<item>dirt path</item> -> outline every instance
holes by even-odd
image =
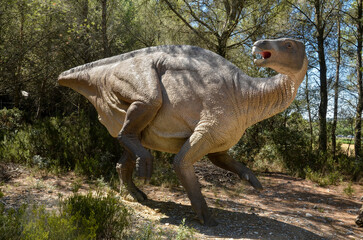
[[[168,188],[145,185],[140,188],[148,195],[149,200],[142,204],[125,200],[121,200],[134,211],[134,229],[140,229],[151,222],[155,231],[165,232],[170,231],[176,231],[185,217],[187,226],[196,228],[195,239],[363,239],[363,229],[356,226],[354,222],[361,204],[360,199],[363,195],[363,186],[356,184],[352,184],[353,193],[350,198],[343,192],[348,183],[342,183],[338,186],[323,188],[309,181],[277,173],[259,175],[259,177],[265,189],[259,193],[254,190],[232,174],[216,168],[202,161],[196,167],[196,171],[199,177],[204,195],[213,214],[220,224],[216,227],[210,228],[202,226],[195,220],[195,216],[184,190],[180,187]],[[7,207],[15,207],[22,203],[38,203],[45,204],[48,209],[56,207],[59,195],[65,197],[72,194],[76,187],[79,192],[86,192],[93,188],[95,184],[87,184],[84,179],[77,177],[72,173],[62,177],[50,176],[42,176],[20,167],[14,167],[14,170],[10,168],[11,178],[0,187],[5,196],[0,199]]]

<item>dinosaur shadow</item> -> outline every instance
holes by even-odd
[[[164,224],[180,225],[185,217],[185,224],[190,227],[207,236],[212,237],[262,239],[325,239],[318,235],[305,229],[270,218],[262,216],[259,216],[253,213],[232,212],[232,211],[210,207],[212,213],[219,223],[219,225],[215,227],[207,227],[200,224],[191,206],[179,204],[172,202],[157,201],[149,199],[142,203],[150,208],[162,213],[167,216],[159,221]]]

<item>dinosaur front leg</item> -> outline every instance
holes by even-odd
[[[226,151],[223,152],[211,153],[207,155],[211,162],[217,166],[221,168],[232,172],[237,174],[241,179],[244,179],[248,181],[254,188],[258,190],[262,190],[263,188],[261,184],[257,178],[251,170],[249,169],[243,164],[233,159]]]
[[[152,174],[153,163],[153,159],[151,154],[142,145],[140,141],[140,133],[149,123],[155,116],[160,105],[145,104],[145,103],[139,101],[135,101],[128,107],[123,127],[118,135],[118,139],[121,144],[131,155],[135,159],[136,163],[136,171],[138,176],[143,178],[150,179]]]
[[[133,161],[129,153],[128,152],[124,152],[121,158],[117,164],[116,165],[116,170],[119,176],[120,182],[120,191],[123,184],[126,188],[128,192],[133,198],[139,202],[146,200],[147,198],[146,194],[142,192],[142,191],[138,189],[132,180],[132,174],[135,167],[135,161]]]
[[[196,213],[201,223],[208,226],[214,226],[218,224],[212,216],[209,211],[205,200],[201,192],[200,186],[196,176],[194,170],[193,164],[197,161],[201,159],[210,149],[210,145],[203,137],[199,132],[194,132],[188,140],[183,146],[180,151],[175,157],[173,165],[177,175],[183,186],[184,187],[191,202],[192,207]]]

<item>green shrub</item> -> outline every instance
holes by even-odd
[[[306,178],[316,183],[320,186],[324,187],[330,185],[336,185],[340,182],[342,181],[342,176],[340,172],[339,171],[335,171],[323,173],[319,171],[313,171],[310,167],[306,167],[304,170],[305,172]]]
[[[163,239],[162,237],[165,233],[159,228],[155,228],[155,227],[152,222],[148,222],[140,227],[137,232],[130,236],[129,237],[130,239],[141,240],[156,240]]]
[[[44,206],[35,206],[30,208],[23,218],[24,224],[23,223],[22,239],[26,239],[33,240],[35,239],[40,240],[55,239],[53,240],[72,239],[96,239],[96,232],[97,226],[94,217],[90,218],[86,218],[82,216],[76,215],[70,215],[65,212],[61,212],[59,215],[54,212],[50,212],[45,210]],[[77,223],[81,218],[83,225],[80,227]]]
[[[188,227],[185,223],[185,219],[183,219],[181,223],[178,227],[176,231],[169,229],[164,229],[164,230],[160,227],[156,227],[154,223],[150,222],[145,223],[143,224],[131,234],[127,236],[129,238],[127,239],[144,240],[155,240],[164,239],[187,240],[191,240],[195,239],[194,234],[195,236],[196,231],[194,228]]]
[[[5,118],[0,122],[2,128],[7,130],[1,130],[2,138],[0,138],[0,157],[1,161],[23,163],[44,168],[67,170],[75,170],[80,173],[89,176],[98,177],[102,175],[107,179],[111,178],[116,173],[115,169],[115,165],[118,160],[122,150],[118,143],[96,119],[91,118],[82,112],[80,115],[74,114],[64,117],[54,117],[37,120],[31,124],[23,123],[19,120],[21,113],[19,110],[2,110],[1,116],[15,115],[15,117],[9,119]]]
[[[3,140],[4,136],[10,132],[12,132],[17,129],[22,125],[23,119],[23,114],[18,108],[8,109],[5,108],[0,110],[0,141]]]
[[[354,192],[354,189],[352,187],[352,182],[349,182],[347,187],[343,190],[345,194],[349,197],[353,197],[352,196]]]
[[[95,198],[90,193],[84,196],[76,194],[64,201],[63,211],[74,217],[75,215],[74,223],[78,228],[94,230],[98,239],[119,239],[122,235],[123,230],[129,225],[129,214],[125,206],[122,205],[113,195],[109,194],[102,198],[99,193]]]
[[[12,209],[5,211],[5,208],[3,204],[0,204],[0,240],[13,240],[20,239],[21,234],[22,230],[22,221],[23,217],[26,207],[26,205],[21,206],[18,210]]]
[[[33,240],[38,239],[40,240],[45,239],[58,240],[69,239],[121,239],[124,229],[128,226],[130,213],[127,210],[113,195],[108,195],[102,198],[99,194],[94,197],[90,192],[87,196],[73,195],[61,203],[59,212],[45,210],[44,206],[38,206],[28,207],[25,205],[17,210],[12,209],[5,211],[4,205],[0,205],[0,240],[25,239]]]
[[[181,224],[180,224],[178,228],[176,237],[174,238],[177,240],[187,240],[194,239],[195,228],[191,228],[185,225],[185,219],[183,219]]]

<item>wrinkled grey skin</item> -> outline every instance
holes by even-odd
[[[237,174],[241,179],[245,179],[256,189],[262,189],[262,185],[251,171],[241,163],[235,160],[227,154],[227,150],[237,143],[247,128],[255,123],[281,112],[288,107],[296,96],[297,90],[307,71],[307,61],[304,45],[299,41],[291,39],[257,41],[254,45],[252,54],[261,54],[266,58],[253,60],[257,66],[270,67],[281,74],[270,78],[253,78],[246,75],[233,64],[213,52],[193,46],[163,46],[147,48],[98,61],[74,68],[61,74],[58,79],[59,84],[70,87],[85,96],[97,109],[101,123],[105,125],[111,135],[117,137],[122,146],[127,150],[117,166],[121,181],[133,197],[139,201],[146,199],[146,195],[135,186],[132,180],[132,173],[136,165],[137,174],[148,179],[151,177],[153,160],[151,155],[145,148],[153,149],[176,154],[173,165],[177,175],[186,190],[193,208],[202,224],[212,226],[218,224],[210,214],[192,165],[206,155],[213,164]]]

